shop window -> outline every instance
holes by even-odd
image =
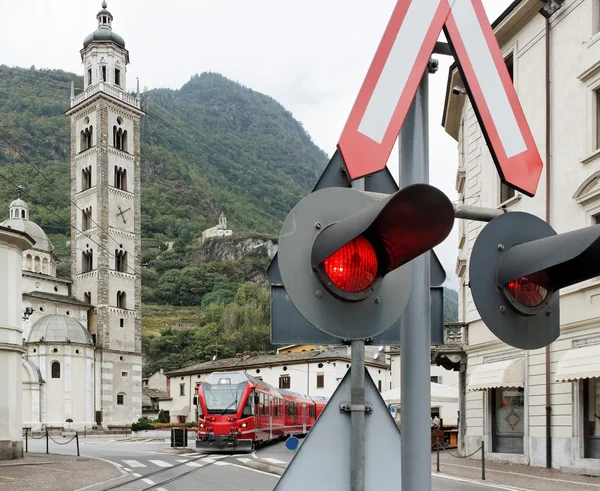
[[[514,454],[524,454],[524,393],[523,388],[495,388],[490,390],[491,400],[490,406],[492,414],[492,452]]]
[[[600,459],[600,378],[583,379],[584,389],[584,458]]]

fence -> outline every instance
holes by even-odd
[[[486,481],[485,472],[485,444],[482,440],[480,447],[470,454],[465,456],[458,455],[453,453],[440,444],[439,438],[437,438],[437,441],[431,446],[436,448],[436,471],[440,473],[440,448],[446,452],[451,456],[455,458],[460,459],[468,458],[474,455],[481,450],[481,479]]]
[[[55,443],[59,445],[66,445],[70,443],[74,440],[76,441],[77,456],[80,457],[79,436],[77,430],[74,436],[66,442],[59,442],[55,440],[49,434],[48,429],[46,429],[45,434],[41,436],[36,437],[29,433],[27,428],[24,435],[25,443],[25,452],[28,452],[28,442],[29,438],[36,440],[42,439],[46,438],[46,454],[49,454],[49,441],[51,440]]]

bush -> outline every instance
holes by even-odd
[[[134,422],[131,426],[131,430],[134,431],[140,431],[152,429],[151,425],[151,421],[147,418],[139,418],[137,422]]]
[[[166,414],[163,410],[160,410],[158,416],[157,421],[160,423],[167,423],[169,422]]]
[[[164,423],[148,419],[149,418],[140,418],[137,423],[133,423],[131,427],[132,431],[140,431],[158,429],[185,428],[192,429],[197,428],[197,423],[193,422],[180,423],[176,422],[170,423]],[[166,415],[163,416],[166,418]]]

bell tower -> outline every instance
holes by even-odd
[[[123,38],[112,30],[113,17],[104,1],[97,15],[98,28],[86,37],[80,52],[84,70],[84,90],[77,95],[72,94],[70,108],[67,112],[71,126],[71,221],[76,227],[71,233],[72,290],[76,298],[94,305],[87,325],[97,347],[95,362],[95,422],[104,426],[111,424],[130,424],[141,417],[141,382],[142,370],[141,343],[141,271],[140,146],[140,121],[142,116],[139,95],[135,96],[126,92],[126,74],[129,57]]]

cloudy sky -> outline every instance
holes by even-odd
[[[114,16],[113,29],[125,39],[131,60],[128,72],[128,89],[134,89],[137,76],[142,88],[168,87],[176,89],[188,81],[191,75],[208,71],[217,72],[246,86],[274,97],[300,120],[317,145],[331,156],[397,0],[304,0],[298,3],[287,0],[169,0],[107,0],[109,9]],[[25,67],[54,68],[83,73],[79,53],[84,37],[97,28],[95,16],[101,5],[101,0],[22,0],[3,3],[3,27],[0,31],[0,64]],[[430,78],[430,181],[455,201],[456,143],[442,130],[441,119],[447,73],[452,60],[439,56],[440,70]],[[448,274],[448,286],[458,287],[454,272],[457,241],[456,227],[450,237],[436,250]],[[483,0],[491,22],[510,4],[511,0]],[[395,150],[388,165],[397,176],[397,158]]]

